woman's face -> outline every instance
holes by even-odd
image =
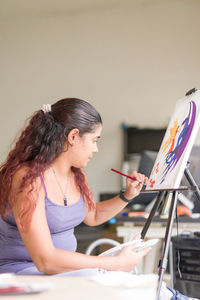
[[[84,168],[92,158],[94,154],[94,153],[98,152],[97,142],[100,137],[102,129],[102,125],[100,124],[96,126],[94,131],[89,133],[85,133],[83,136],[79,136],[79,133],[78,135],[74,142],[73,146],[71,148],[72,152],[72,163],[74,167],[80,168]]]

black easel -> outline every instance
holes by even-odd
[[[189,161],[184,172],[184,173],[191,187],[181,187],[176,189],[144,190],[143,193],[148,192],[158,192],[158,195],[154,203],[153,207],[145,224],[141,233],[141,237],[143,240],[154,216],[157,211],[161,214],[167,202],[167,200],[171,202],[169,212],[167,224],[165,234],[162,252],[158,267],[159,271],[158,272],[159,277],[157,293],[156,299],[159,299],[159,296],[161,288],[164,273],[166,269],[168,260],[168,255],[171,237],[173,225],[175,217],[178,198],[178,194],[184,191],[192,190],[196,195],[200,202],[200,191],[188,168],[189,166]],[[187,96],[197,91],[195,88],[186,93],[186,97]],[[171,200],[169,198],[170,194],[172,194]]]
[[[192,190],[196,195],[200,202],[200,191],[191,174],[188,169],[189,168],[186,168],[184,173],[187,179],[191,185],[190,187],[181,187],[177,189],[172,189],[162,190],[158,192],[158,195],[154,203],[153,207],[145,224],[141,233],[141,238],[144,239],[147,231],[151,223],[153,218],[157,211],[160,215],[161,214],[167,202],[167,200],[171,202],[170,205],[169,213],[168,218],[164,239],[162,252],[158,267],[159,271],[158,272],[159,278],[157,294],[157,300],[159,297],[160,291],[163,279],[163,276],[165,271],[167,267],[168,257],[169,248],[170,244],[172,230],[175,217],[178,198],[178,194],[184,191]],[[172,196],[170,200],[169,197],[172,192]],[[152,190],[153,193],[156,190]]]

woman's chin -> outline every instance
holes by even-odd
[[[81,168],[82,169],[86,167],[88,163],[88,162],[84,163],[77,163],[73,164],[73,167],[77,168]]]

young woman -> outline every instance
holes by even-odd
[[[93,106],[85,101],[73,98],[61,100],[52,105],[44,105],[43,109],[36,112],[31,118],[28,125],[21,134],[15,146],[9,154],[7,159],[0,169],[0,212],[2,216],[0,220],[0,272],[13,272],[19,274],[55,274],[69,272],[82,269],[90,269],[94,273],[99,269],[128,271],[134,268],[143,256],[147,254],[148,249],[138,253],[131,252],[131,247],[126,247],[117,257],[101,257],[89,256],[76,252],[76,239],[74,235],[74,227],[83,222],[90,226],[96,226],[110,219],[127,205],[123,198],[130,200],[139,193],[146,179],[144,175],[134,172],[129,175],[136,177],[138,181],[127,180],[126,192],[122,195],[101,203],[94,203],[83,169],[98,150],[97,142],[101,134],[102,126],[102,121],[100,116]]]
[[[115,257],[90,256],[76,252],[76,239],[74,235],[74,227],[83,222],[90,226],[96,226],[110,219],[125,207],[130,200],[139,194],[143,184],[147,182],[147,178],[143,175],[133,171],[130,176],[135,177],[137,181],[126,180],[126,191],[107,201],[95,203],[88,185],[83,169],[98,150],[97,142],[101,134],[102,126],[102,120],[95,108],[87,102],[76,98],[67,98],[59,101],[52,105],[45,105],[31,117],[27,126],[19,137],[14,147],[10,152],[6,161],[0,168],[0,273],[11,272],[22,275],[61,274],[65,276],[89,276],[111,270],[131,271],[138,265],[142,257],[146,255],[150,249],[146,249],[140,252],[133,252],[131,246],[127,246]],[[166,299],[188,299],[187,297],[183,298],[172,298],[174,293],[163,287],[161,295]]]

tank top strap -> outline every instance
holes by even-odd
[[[47,199],[47,190],[45,185],[44,180],[42,175],[40,175],[41,182],[45,192],[45,196]]]

